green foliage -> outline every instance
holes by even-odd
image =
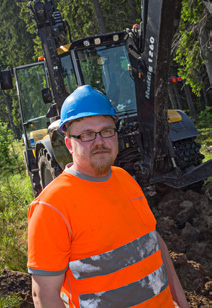
[[[27,63],[27,61],[31,61],[32,56],[31,41],[32,37],[26,30],[26,26],[24,21],[19,18],[20,9],[17,5],[17,1],[9,0],[2,0],[0,6],[0,26],[1,38],[0,47],[1,45],[0,52],[0,63],[7,64],[14,66],[16,66]],[[23,4],[26,6],[26,3]]]
[[[94,11],[91,0],[78,1],[74,0],[74,1],[68,3],[67,1],[58,1],[58,7],[61,12],[63,17],[69,22],[70,26],[72,39],[74,40],[93,34],[95,34],[95,31],[98,27],[95,16],[94,15]]]
[[[26,31],[30,34],[31,38],[30,45],[26,47],[29,49],[30,49],[33,54],[32,55],[32,59],[37,62],[38,57],[42,55],[43,55],[43,53],[40,39],[39,38],[36,34],[36,28],[33,22],[28,8],[27,7],[26,2],[20,2],[16,4],[19,8],[19,13],[18,15],[19,19],[23,21],[25,25],[25,31]],[[33,60],[29,61],[32,62],[32,61]],[[22,63],[25,64],[27,63]]]
[[[5,295],[3,296],[2,294],[0,297],[0,308],[19,308],[21,304],[23,301],[23,299],[19,297],[15,294],[11,295],[13,296]]]
[[[200,134],[196,139],[201,145],[201,152],[205,157],[203,161],[204,162],[209,160],[212,159],[212,153],[209,149],[210,146],[212,146],[212,128],[208,127],[206,128],[202,128],[198,129],[198,130]]]
[[[0,240],[1,244],[0,249],[0,268],[6,268],[10,270],[26,271],[27,253],[26,233],[27,227],[27,217],[28,205],[33,199],[31,186],[30,179],[26,175],[22,175],[18,174],[13,176],[3,177],[1,175],[0,182]]]
[[[27,31],[25,23],[19,16],[20,9],[17,4],[17,1],[9,0],[0,0],[0,31],[1,35],[0,46],[0,64],[6,65],[10,65],[14,67],[32,62],[33,51],[32,44],[32,40],[33,36]],[[16,115],[18,115],[18,100],[13,97],[11,104],[11,110],[7,110],[8,106],[6,104],[5,97],[0,96],[0,121],[8,121],[11,125],[11,120],[17,124],[15,125],[20,125],[20,117]],[[16,90],[12,91],[8,91],[10,95],[16,95]],[[23,4],[26,6],[26,2]],[[15,87],[15,81],[14,83],[14,89]]]
[[[77,0],[70,1],[64,0],[57,0],[55,3],[56,7],[60,10],[62,17],[67,20],[70,26],[72,40],[76,40],[83,37],[94,35],[100,33],[97,16],[94,5],[94,1],[90,0],[77,1]],[[140,21],[141,12],[140,5],[140,0],[134,0],[130,1],[124,0],[112,0],[106,1],[100,0],[99,2],[104,20],[105,26],[108,32],[113,32],[123,30],[128,27],[131,28],[133,24]],[[26,25],[26,29],[32,37],[31,46],[34,53],[33,59],[36,60],[42,53],[41,43],[39,37],[35,35],[36,33],[36,28],[31,19],[25,2],[19,2],[17,5],[19,9],[19,17]]]
[[[198,118],[198,122],[197,127],[200,134],[197,138],[197,142],[201,143],[201,152],[205,157],[203,161],[205,162],[206,161],[210,159],[212,159],[212,153],[209,149],[210,146],[212,146],[212,107],[208,107],[208,105],[205,110],[201,111],[199,116]]]
[[[113,0],[106,1],[106,2],[102,0],[100,3],[101,3],[102,10],[105,17],[107,31],[110,32],[125,30],[127,28],[132,28],[133,24],[138,23],[140,24],[141,20],[141,1],[139,0],[135,0],[131,1],[125,0],[121,1]]]
[[[202,47],[200,43],[200,37],[206,24],[207,17],[207,13],[202,0],[183,0],[182,3],[181,21],[180,22],[179,32],[176,37],[175,44],[177,43],[177,47],[175,60],[180,66],[178,70],[179,75],[191,86],[193,93],[200,97],[200,91],[203,85],[202,80],[201,73],[201,69],[205,62],[204,54]]]
[[[12,112],[11,112],[14,125],[17,127],[19,127],[22,131],[21,119],[20,110],[19,108],[18,97],[16,98],[13,97],[12,104]],[[14,92],[17,90],[15,89],[12,91]],[[14,97],[16,94],[17,93],[14,93]],[[11,95],[13,95],[12,92]]]
[[[10,150],[10,146],[11,140],[13,136],[12,131],[10,130],[7,131],[7,125],[2,123],[0,126],[0,167],[1,169],[5,167],[7,165],[11,163],[10,157],[9,156]]]
[[[18,144],[21,142],[19,141],[15,141],[14,138],[13,133],[12,131],[7,129],[7,125],[3,123],[0,122],[0,166],[1,176],[4,176],[10,174],[19,173],[23,173],[24,168],[24,164],[22,159],[20,155],[20,153],[18,153],[16,149]]]
[[[26,237],[27,223],[27,212],[28,208],[27,206],[33,199],[30,179],[26,175],[23,160],[23,143],[14,139],[13,135],[11,130],[7,130],[6,124],[1,123],[0,128],[0,205],[0,268],[5,268],[12,270],[26,271],[27,251]]]
[[[212,123],[212,107],[206,106],[206,108],[202,111],[200,113],[198,117],[198,127],[201,128],[207,128],[211,127]]]

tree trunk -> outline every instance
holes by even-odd
[[[211,48],[212,46],[210,44],[212,43],[210,42],[211,36],[211,31],[210,18],[208,15],[207,19],[208,21],[205,26],[201,28],[201,30],[199,34],[199,38],[201,49],[202,49],[205,61],[206,70],[208,75],[210,86],[212,86],[212,73],[211,75],[212,69],[212,55]],[[206,3],[205,4],[206,6]]]
[[[168,90],[169,98],[171,102],[171,104],[173,109],[177,109],[177,105],[174,94],[173,89],[173,85],[169,84],[168,85]]]
[[[201,95],[203,103],[202,105],[204,105],[202,110],[206,109],[205,108],[205,106],[209,106],[209,104],[208,100],[207,95],[204,84],[203,83],[202,92],[202,97]]]
[[[104,19],[101,9],[100,5],[99,0],[92,0],[92,1],[94,8],[95,14],[96,12],[97,21],[101,35],[102,34],[107,32],[105,25]]]
[[[177,102],[178,109],[179,108],[181,111],[182,109],[182,104],[179,96],[179,92],[177,87],[175,84],[173,88],[174,88],[175,97]]]
[[[212,85],[212,73],[211,75],[212,69],[212,52],[211,52],[208,50],[207,50],[204,55],[205,57],[205,64],[208,77],[210,85],[211,87]],[[204,48],[203,47],[203,40],[205,43],[205,47],[206,47],[207,41],[204,41],[203,36],[202,38],[202,35],[200,40],[203,50],[207,48]]]
[[[135,5],[133,0],[129,0],[127,1],[129,8],[130,6],[131,12],[131,14],[129,14],[128,21],[129,27],[131,24],[131,28],[136,22],[137,14]]]
[[[191,94],[190,87],[186,84],[185,83],[184,87],[187,100],[188,105],[190,112],[191,117],[196,123],[197,119],[197,116],[195,108],[193,102]]]

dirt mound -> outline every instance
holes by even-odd
[[[4,270],[1,276],[0,277],[0,296],[3,295],[12,295],[15,293],[24,300],[20,307],[23,308],[32,308],[34,307],[31,295],[31,277],[27,273],[19,272],[14,271]]]
[[[186,191],[182,191],[170,190],[157,205],[152,208],[158,223],[157,228],[162,237],[166,243],[178,275],[186,294],[190,307],[195,308],[202,307],[200,308],[212,307],[212,284],[211,273],[212,265],[211,261],[212,257],[212,212],[211,205],[212,203],[206,194],[200,194],[190,190]]]
[[[205,193],[200,194],[192,191],[175,190],[171,190],[162,198],[151,207],[158,222],[157,228],[167,245],[178,275],[186,294],[189,304],[191,308],[207,308],[212,307],[212,279],[211,275],[212,269],[212,208],[211,210],[212,201],[207,188]],[[16,294],[25,299],[20,308],[29,308],[33,307],[31,295],[31,279],[29,274],[5,270],[0,277],[0,294]]]

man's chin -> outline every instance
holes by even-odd
[[[112,160],[105,162],[104,160],[104,163],[102,162],[97,161],[92,163],[93,170],[95,171],[96,176],[104,176],[108,174],[109,174],[110,171],[114,161]]]

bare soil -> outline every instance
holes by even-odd
[[[212,307],[212,265],[211,261],[212,257],[212,184],[209,183],[200,194],[191,190],[186,191],[180,190],[171,190],[158,200],[155,200],[152,209],[155,216],[158,222],[157,228],[166,243],[178,275],[186,294],[190,307],[195,308],[207,308]],[[0,296],[6,294],[11,295],[15,293],[19,296],[23,298],[23,302],[20,307],[23,308],[29,308],[34,307],[31,296],[31,280],[30,275],[20,272],[16,272],[5,270],[0,277]]]
[[[176,270],[186,295],[190,307],[195,308],[207,308],[212,307],[212,279],[211,275],[212,271],[212,210],[212,187],[208,186],[204,194],[197,193],[190,190],[186,191],[179,191],[173,190],[168,194],[164,196],[157,206],[152,209],[158,222],[158,230],[166,243],[168,248]]]

